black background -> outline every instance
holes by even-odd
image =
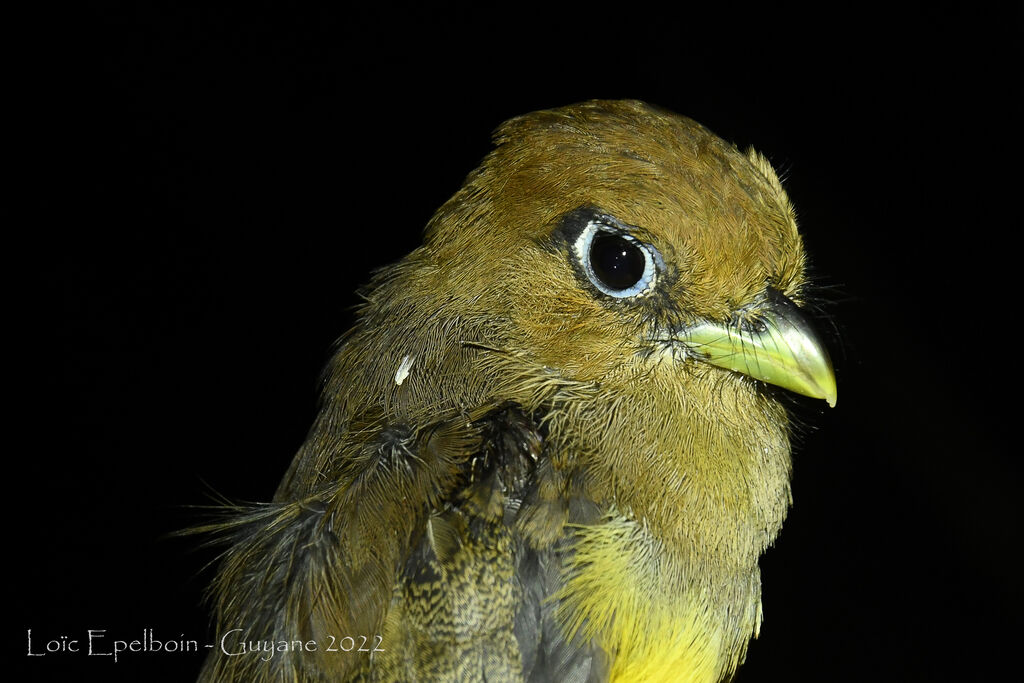
[[[6,664],[27,665],[35,680],[192,680],[201,665],[198,655],[137,654],[120,660],[69,654],[27,658],[26,631],[31,628],[37,652],[46,640],[107,628],[107,639],[135,639],[148,627],[158,639],[214,641],[202,595],[214,553],[166,534],[192,524],[212,491],[239,500],[268,500],[313,418],[318,375],[335,339],[351,324],[356,285],[418,244],[423,224],[488,150],[490,130],[512,115],[596,97],[643,99],[694,118],[729,140],[761,149],[784,175],[837,332],[829,334],[840,387],[837,408],[799,401],[796,411],[811,426],[797,437],[793,510],[780,539],[763,560],[765,624],[737,680],[956,680],[993,674],[1009,664],[1020,637],[1019,543],[1021,474],[1017,416],[1021,120],[1021,13],[942,8],[809,10],[779,14],[736,7],[711,16],[639,5],[606,9],[511,6],[491,12],[450,7],[335,13],[253,2],[242,9],[85,4],[31,21],[10,65],[17,93],[6,106],[28,116],[7,133],[28,154],[15,164],[13,229],[26,246],[9,245],[10,309],[27,320],[9,329],[12,369],[30,372],[8,431],[16,437],[8,486],[16,543],[6,551],[17,609]]]

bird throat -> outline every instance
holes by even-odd
[[[750,638],[758,634],[761,618],[759,556],[778,534],[790,502],[788,437],[781,407],[738,382],[720,384],[713,398],[731,409],[732,420],[722,420],[700,396],[692,396],[675,411],[662,408],[677,398],[670,387],[657,396],[658,382],[646,382],[646,393],[627,396],[628,412],[599,397],[589,406],[582,402],[549,418],[549,447],[555,471],[565,467],[580,490],[566,492],[567,498],[585,498],[600,512],[596,519],[568,519],[564,581],[557,595],[560,620],[569,632],[598,643],[603,651],[615,653],[610,672],[615,681],[718,681],[732,673],[743,661]],[[659,416],[645,421],[636,416]]]

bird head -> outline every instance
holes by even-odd
[[[480,311],[507,315],[516,348],[564,374],[580,380],[604,381],[645,357],[657,359],[665,355],[706,361],[761,381],[834,402],[835,385],[826,351],[796,312],[804,282],[804,253],[791,204],[771,166],[755,151],[743,154],[695,122],[635,101],[596,102],[523,116],[505,123],[497,133],[498,148],[437,215],[428,229],[427,249],[446,270],[451,293],[479,305]]]

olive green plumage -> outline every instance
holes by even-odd
[[[757,153],[742,154],[692,121],[634,102],[591,102],[513,119],[498,130],[496,148],[430,222],[423,247],[373,277],[355,327],[343,338],[326,373],[320,413],[271,504],[235,511],[228,520],[211,526],[228,545],[214,586],[218,633],[240,627],[248,640],[316,642],[318,652],[282,652],[269,659],[211,654],[201,679],[212,681],[473,681],[719,680],[732,674],[761,623],[758,558],[778,533],[790,501],[787,415],[764,381],[834,400],[834,382],[823,351],[796,311],[804,287],[804,255],[790,203],[770,166]],[[323,652],[332,638],[379,635],[383,652]],[[736,370],[734,352],[692,341],[710,326],[752,361]],[[751,345],[782,338],[800,341],[802,350]]]

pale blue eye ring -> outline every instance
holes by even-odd
[[[645,296],[653,290],[657,280],[659,268],[664,266],[661,256],[653,246],[642,242],[626,232],[600,221],[594,220],[587,224],[573,244],[573,251],[581,267],[592,284],[604,294],[619,299]]]

